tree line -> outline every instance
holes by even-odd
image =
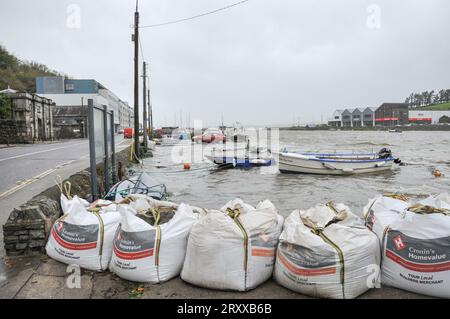
[[[19,59],[2,46],[0,46],[0,90],[6,89],[8,86],[20,92],[35,93],[35,79],[39,76],[57,76],[55,75],[65,76],[64,74],[50,69],[46,66],[37,62],[27,61],[23,61]]]
[[[406,98],[405,102],[412,108],[417,108],[437,104],[445,103],[450,102],[450,89],[442,89],[437,92],[435,90],[422,92],[423,93],[412,93]]]

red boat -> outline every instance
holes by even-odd
[[[219,129],[215,128],[209,128],[201,135],[197,135],[193,137],[193,141],[199,143],[207,143],[224,142],[226,139],[225,135]]]

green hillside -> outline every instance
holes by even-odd
[[[424,107],[417,109],[418,110],[450,110],[450,102],[446,102],[448,103],[435,104]]]
[[[6,48],[0,46],[0,90],[6,89],[8,86],[20,92],[24,92],[35,93],[35,78],[38,76],[47,76],[64,75],[56,71],[50,70],[47,66],[35,62],[23,61],[19,59],[12,54],[8,52]]]

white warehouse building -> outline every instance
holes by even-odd
[[[114,116],[115,132],[122,130],[127,127],[132,127],[134,119],[134,114],[132,108],[125,102],[120,99],[112,92],[104,86],[95,80],[89,79],[68,79],[61,76],[53,76],[49,77],[36,77],[36,92],[41,96],[45,97],[54,101],[56,105],[56,113],[59,107],[63,114],[61,117],[66,116],[76,116],[83,117],[87,116],[87,107],[88,99],[93,99],[94,103],[107,106],[109,110],[114,110]],[[81,114],[69,114],[72,112],[67,108],[71,108]],[[71,120],[68,117],[67,121]]]
[[[434,124],[438,124],[443,121],[441,120],[446,117],[450,119],[450,110],[444,111],[446,110],[410,110],[409,113],[409,119],[410,123],[415,123]]]

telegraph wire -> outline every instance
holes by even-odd
[[[202,17],[222,11],[244,3],[249,1],[251,0],[243,0],[238,2],[237,2],[217,9],[203,13],[186,18],[169,21],[161,23],[143,26],[138,27],[141,29],[144,28],[150,28],[159,27],[167,25],[174,24]]]

